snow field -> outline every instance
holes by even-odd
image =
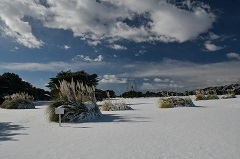
[[[0,109],[0,159],[12,159],[16,158],[21,159],[40,159],[44,158],[59,159],[64,159],[68,158],[75,159],[104,159],[108,158],[115,159],[120,159],[124,158],[129,159],[176,159],[201,159],[205,158],[212,159],[218,159],[231,158],[235,159],[240,158],[240,153],[239,149],[240,145],[240,98],[202,101],[193,101],[197,107],[191,107],[163,109],[158,108],[158,103],[159,98],[141,98],[137,99],[125,99],[125,103],[127,103],[135,110],[101,112],[104,114],[102,118],[83,123],[62,123],[62,127],[59,127],[58,123],[48,123],[45,111],[47,104],[36,106],[36,110],[10,110]]]

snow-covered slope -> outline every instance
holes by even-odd
[[[163,109],[159,109],[157,103],[160,98],[141,98],[139,99],[125,99],[125,102],[129,104],[134,110],[121,111],[103,112],[103,117],[89,122],[73,124],[74,123],[62,123],[62,127],[59,127],[58,123],[49,123],[46,118],[45,111],[47,103],[42,106],[36,106],[37,109],[31,110],[10,110],[0,109],[0,159],[65,159],[69,158],[74,159],[142,159],[205,159],[235,159],[240,158],[240,98],[203,101],[193,101],[199,107]]]

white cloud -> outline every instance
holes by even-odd
[[[146,50],[139,50],[138,53],[135,54],[135,56],[139,56],[143,55],[148,51]]]
[[[69,45],[65,45],[62,47],[66,50],[70,49],[71,47]]]
[[[240,55],[236,53],[228,53],[227,56],[229,58],[240,60]]]
[[[143,90],[155,90],[155,88],[152,84],[148,83],[143,83],[140,88]]]
[[[205,42],[205,48],[209,51],[217,51],[222,49],[225,47],[217,46],[214,44],[213,45],[210,41],[206,41],[208,42]]]
[[[216,40],[222,37],[220,36],[215,34],[211,32],[209,34],[209,39],[212,40]]]
[[[167,83],[171,81],[170,79],[166,79],[154,78],[154,82],[160,83],[159,82]]]
[[[103,56],[101,55],[97,55],[99,56],[92,61],[99,62],[103,61]]]
[[[44,43],[43,41],[39,40],[33,35],[32,30],[32,29],[29,23],[23,20],[25,16],[29,16],[31,17],[33,16],[38,19],[41,17],[41,13],[45,12],[45,8],[44,7],[33,2],[27,0],[15,1],[2,0],[0,4],[0,31],[4,34],[2,35],[8,36],[12,38],[19,43],[29,48],[40,48]]]
[[[109,47],[116,50],[127,50],[127,48],[123,46],[116,44],[112,44],[114,45],[110,45]]]
[[[98,46],[96,45],[100,44],[102,43],[98,40],[88,40],[87,43],[91,46]]]
[[[13,38],[19,43],[30,48],[39,48],[45,43],[34,36],[32,30],[31,25],[23,19],[26,17],[30,17],[35,20],[40,20],[44,27],[68,30],[72,31],[74,36],[87,40],[88,44],[95,46],[99,44],[102,40],[106,40],[112,42],[123,39],[136,42],[150,42],[154,41],[167,42],[183,42],[193,39],[206,32],[211,28],[217,17],[211,11],[209,6],[205,4],[196,2],[181,3],[175,4],[171,3],[167,3],[167,0],[111,0],[102,0],[98,1],[94,0],[48,0],[48,7],[41,5],[39,1],[30,1],[26,0],[16,1],[2,0],[0,6],[1,31]],[[126,22],[126,20],[133,22],[141,17],[142,23],[132,25]]]
[[[123,78],[119,79],[116,75],[104,75],[103,78],[98,82],[103,83],[126,83],[127,82],[127,78]]]
[[[81,60],[88,62],[102,62],[103,60],[103,56],[101,55],[99,55],[95,58],[91,58],[88,56],[80,55],[75,56],[72,60],[74,61]]]

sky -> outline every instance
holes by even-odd
[[[154,92],[163,91],[186,91],[213,86],[217,86],[240,83],[240,0],[203,0],[197,1],[187,0],[73,0],[0,0],[0,73],[9,72],[17,74],[24,80],[36,87],[46,89],[45,85],[60,72],[70,70],[74,72],[83,70],[90,74],[97,74],[99,80],[98,89],[113,90],[118,94],[128,91],[132,88],[136,91],[150,91]]]

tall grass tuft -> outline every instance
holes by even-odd
[[[11,95],[5,96],[4,99],[5,99],[3,103],[1,104],[1,108],[10,109],[34,109],[35,107],[33,103],[34,98],[26,93],[24,92],[20,92],[22,93],[15,93]]]
[[[107,95],[108,99],[104,101],[104,102],[101,107],[101,111],[110,111],[125,110],[132,110],[132,108],[125,103],[123,101],[114,103],[111,101],[109,92],[107,92]]]
[[[55,114],[55,108],[61,106],[65,109],[65,113],[62,117],[62,121],[65,122],[80,122],[91,119],[102,115],[96,103],[95,92],[95,87],[93,86],[88,86],[78,81],[75,82],[72,78],[71,82],[68,82],[64,80],[58,82],[60,83],[59,88],[56,84],[56,87],[59,91],[59,99],[58,99],[50,105],[49,106],[46,111],[49,116],[49,121],[54,121],[54,122],[58,121],[58,115]]]

